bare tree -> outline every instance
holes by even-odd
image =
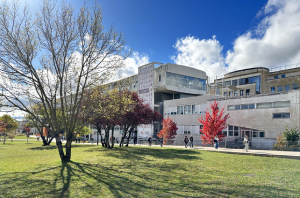
[[[117,33],[113,26],[105,32],[102,23],[102,11],[98,4],[91,8],[84,4],[81,8],[79,12],[75,12],[71,5],[63,3],[58,6],[54,3],[45,0],[41,5],[39,12],[32,17],[27,6],[21,9],[16,2],[4,1],[0,7],[0,72],[1,78],[0,82],[1,94],[1,99],[5,99],[4,106],[20,110],[31,115],[43,125],[43,121],[31,111],[30,105],[42,104],[45,112],[48,125],[45,125],[54,135],[58,149],[62,162],[71,160],[71,146],[74,130],[84,91],[90,87],[107,81],[110,77],[114,75],[116,70],[122,62],[131,52],[124,48],[125,42],[121,33]],[[67,142],[66,145],[66,150],[63,149],[59,134],[63,129],[65,133]],[[57,116],[58,108],[62,114],[62,122],[59,122]]]

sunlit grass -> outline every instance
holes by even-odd
[[[18,141],[12,143],[8,141],[6,145],[0,144],[0,197],[119,197],[247,197],[295,197],[300,195],[300,184],[299,180],[300,172],[300,160],[227,154],[186,149],[135,147],[107,149],[94,145],[75,145],[72,149],[72,162],[65,164],[61,164],[56,146],[42,147],[40,142],[33,142],[29,143]]]

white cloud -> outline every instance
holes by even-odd
[[[132,55],[124,60],[124,64],[122,68],[118,69],[117,72],[115,79],[124,78],[138,73],[138,67],[145,64],[149,63],[149,59],[148,55],[143,54],[139,54],[139,52],[133,52]]]
[[[263,9],[265,16],[254,31],[250,31],[239,37],[235,40],[233,50],[227,52],[226,62],[229,66],[229,70],[239,69],[251,67],[274,67],[286,64],[291,64],[300,62],[300,1],[286,1],[270,0]]]
[[[270,68],[288,64],[300,63],[300,1],[292,0],[283,1],[281,0],[270,0],[266,5],[258,14],[262,19],[255,29],[247,32],[234,40],[232,50],[227,51],[226,56],[222,56],[222,46],[216,38],[206,40],[202,40],[189,36],[179,39],[174,47],[177,51],[177,55],[173,57],[174,63],[191,66],[206,71],[209,76],[213,79],[217,75],[236,70],[253,67],[266,67]]]
[[[224,62],[225,62],[222,55],[223,45],[222,47],[217,39],[216,41],[216,36],[212,36],[214,38],[205,40],[205,39],[201,40],[192,36],[188,36],[183,38],[178,39],[174,47],[178,50],[176,56],[171,57],[177,65],[178,64],[189,66],[205,71],[211,78],[224,73],[226,70]]]

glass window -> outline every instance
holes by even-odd
[[[232,85],[237,86],[237,80],[232,80]]]
[[[183,114],[183,106],[177,106],[177,114]]]
[[[250,95],[250,89],[246,89],[246,95]]]
[[[161,75],[159,75],[159,81],[161,81]]]
[[[192,105],[192,114],[195,114],[195,105]]]
[[[225,81],[224,84],[224,86],[230,86],[231,85],[231,81]]]
[[[290,118],[290,113],[274,113],[273,115],[273,119],[287,118]]]
[[[253,137],[258,137],[258,132],[253,131]]]
[[[228,97],[228,93],[226,92],[224,92],[224,97]]]
[[[238,127],[236,126],[230,126],[229,124],[228,129],[228,136],[238,136],[239,132],[238,134]]]
[[[233,126],[229,126],[229,128],[228,126],[229,130],[233,130]]]
[[[278,86],[277,88],[278,92],[282,92],[282,86]]]
[[[278,79],[278,75],[277,75],[273,77],[275,78],[273,79]]]
[[[290,86],[289,85],[285,85],[285,91],[289,91],[290,90]]]
[[[238,91],[234,91],[234,96],[238,96]]]
[[[264,138],[265,137],[265,133],[263,132],[259,132],[259,137]]]
[[[233,91],[230,91],[229,93],[229,97],[232,97],[233,95]]]
[[[234,136],[239,136],[238,131],[234,131]]]
[[[235,109],[237,110],[240,109],[240,105],[235,105]]]
[[[243,96],[244,94],[244,90],[240,90],[240,96]]]
[[[273,107],[289,107],[290,105],[290,101],[283,101],[281,102],[275,102],[273,103]]]
[[[258,105],[257,103],[257,108],[272,108],[272,103],[259,103]]]
[[[191,106],[190,105],[186,105],[185,107],[184,105],[184,114],[191,114]]]
[[[285,78],[285,74],[283,74],[282,73],[281,78]]]
[[[293,84],[292,86],[293,90],[297,90],[297,84]]]
[[[248,109],[248,105],[241,105],[241,109]]]
[[[275,87],[271,87],[271,93],[275,92]]]
[[[234,130],[238,130],[238,127],[236,126],[234,126]]]
[[[233,131],[229,131],[229,136],[233,136]]]
[[[235,106],[233,105],[229,105],[228,108],[228,110],[235,110]]]

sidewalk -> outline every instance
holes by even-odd
[[[192,148],[188,147],[189,148],[185,148],[185,146],[179,146],[163,145],[163,147],[173,148],[190,149],[202,150],[212,152],[216,152],[232,154],[247,155],[257,156],[268,157],[288,158],[291,159],[299,159],[300,161],[300,152],[288,151],[284,151],[266,150],[248,150],[248,152],[243,151],[243,149],[238,149],[220,148],[216,149],[213,147],[202,147],[196,146]],[[160,147],[160,145],[152,145],[152,147]],[[149,146],[147,145],[138,145],[137,143],[137,146]]]

